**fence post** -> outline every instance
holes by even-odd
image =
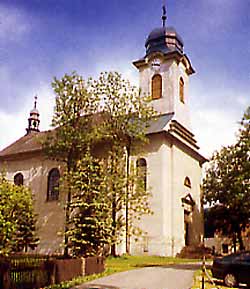
[[[47,261],[48,266],[49,278],[50,285],[54,285],[56,282],[56,259],[50,259],[50,257]]]
[[[205,289],[205,265],[206,267],[205,262],[205,255],[203,256],[202,267],[202,289]]]
[[[2,276],[3,284],[3,289],[8,289],[12,288],[9,286],[11,285],[10,278],[10,269],[9,269],[4,272],[3,273],[3,278]]]

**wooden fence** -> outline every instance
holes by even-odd
[[[81,258],[75,259],[64,259],[53,256],[35,255],[16,255],[6,258],[0,259],[0,288],[5,289],[30,289],[41,288],[67,280],[69,280],[75,277],[80,276],[103,272],[104,270],[104,261],[103,257],[90,257],[85,259]]]

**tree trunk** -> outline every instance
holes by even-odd
[[[64,237],[64,257],[68,257],[69,256],[68,237],[69,224],[70,216],[70,212],[71,194],[71,183],[69,187],[67,182],[68,190],[67,195],[67,199],[65,211],[65,218]],[[67,170],[67,179],[69,176],[69,174],[74,166],[73,161],[73,150],[71,147],[69,154],[68,153]],[[67,181],[68,182],[68,178]]]
[[[239,242],[240,247],[240,251],[243,251],[245,249],[242,238],[241,234],[241,230],[239,230],[238,232],[237,230],[237,235]]]
[[[126,253],[129,254],[130,252],[130,248],[129,231],[129,214],[128,210],[129,210],[128,204],[129,202],[128,198],[129,192],[129,185],[128,181],[129,175],[129,170],[130,162],[129,164],[130,152],[130,144],[125,148],[127,149],[126,166],[126,205],[125,220],[126,224],[125,228],[126,232]]]
[[[112,231],[113,238],[115,241],[116,235],[116,204],[115,197],[113,194],[112,210],[112,221],[113,233]],[[116,257],[116,245],[115,243],[111,245],[111,255],[114,257]]]
[[[116,244],[112,244],[111,247],[111,255],[114,257],[118,256],[116,254]]]
[[[237,233],[233,232],[233,249],[235,254],[237,248],[236,247],[237,237],[236,239],[236,234]]]
[[[70,211],[71,195],[71,188],[69,187],[68,191],[67,202],[65,212],[65,220],[64,237],[64,246],[65,244],[64,251],[64,257],[68,257],[69,255],[68,238],[69,223],[70,215]]]
[[[117,227],[116,218],[116,213],[117,208],[116,199],[116,194],[114,186],[114,182],[111,186],[112,190],[112,230],[113,242],[116,241],[116,231]],[[116,257],[116,243],[113,243],[111,246],[111,255],[114,257]],[[115,171],[114,165],[115,165],[113,156],[111,156],[111,163],[112,167],[111,168],[111,174],[114,175],[114,169]]]

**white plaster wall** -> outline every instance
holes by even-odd
[[[174,110],[175,114],[174,118],[186,128],[191,131],[190,111],[189,102],[189,76],[187,75],[185,66],[181,63],[177,64],[176,61],[173,65],[174,69],[174,76],[172,80],[174,83]],[[184,81],[184,103],[180,101],[179,92],[179,79],[182,77]]]
[[[150,64],[147,65],[140,69],[140,86],[142,93],[142,95],[151,95],[151,81],[152,77],[156,74],[160,74],[162,77],[163,84],[162,89],[162,98],[155,100],[152,101],[152,105],[156,111],[160,113],[161,114],[172,112],[174,111],[174,83],[173,81],[175,72],[174,69],[173,64],[173,60],[169,60],[165,62],[160,66],[160,70],[156,72],[152,69]]]
[[[203,235],[203,220],[201,208],[200,195],[201,173],[201,168],[198,161],[193,158],[186,153],[180,148],[174,145],[172,147],[173,175],[173,191],[172,218],[173,222],[172,229],[173,227],[174,250],[174,255],[179,252],[185,244],[184,235],[184,210],[181,199],[190,193],[192,197],[196,204],[193,211],[191,219],[190,236],[189,240],[191,245],[196,245],[200,243]],[[191,188],[184,186],[185,177],[189,177],[191,184]]]
[[[42,253],[49,253],[62,251],[61,244],[63,240],[62,235],[60,235],[64,228],[64,212],[63,208],[65,203],[65,197],[61,191],[60,193],[59,201],[47,201],[47,182],[48,174],[51,169],[56,167],[61,168],[56,162],[45,160],[42,156],[36,155],[25,158],[17,158],[4,163],[0,163],[0,170],[5,169],[7,179],[13,182],[14,180],[14,175],[19,172],[23,174],[24,178],[24,185],[30,188],[34,197],[34,206],[37,217],[37,228],[40,239],[40,244],[36,250]]]
[[[131,244],[131,254],[144,254],[145,241],[147,245],[148,250],[147,254],[152,255],[159,255],[166,256],[166,236],[171,234],[169,211],[165,211],[165,203],[168,203],[171,197],[169,184],[170,180],[170,176],[168,172],[170,171],[170,164],[168,160],[170,149],[168,145],[163,142],[164,138],[161,134],[153,137],[145,148],[144,153],[140,156],[145,158],[147,162],[147,183],[152,195],[150,202],[151,207],[153,211],[153,215],[145,216],[142,219],[140,223],[140,227],[144,232],[143,236],[137,239],[137,243],[132,237]],[[163,224],[163,220],[167,220],[167,224]]]
[[[199,243],[203,231],[202,218],[200,212],[200,192],[201,170],[199,163],[182,149],[173,144],[167,139],[165,134],[152,135],[149,142],[138,156],[132,158],[135,160],[139,157],[143,157],[147,160],[148,174],[148,185],[153,195],[150,203],[154,214],[142,218],[140,226],[145,233],[135,241],[135,237],[131,239],[131,254],[143,254],[167,256],[174,256],[181,250],[184,245],[184,209],[182,206],[181,198],[190,193],[197,204],[192,221],[192,230],[190,234],[190,239],[195,244]],[[24,184],[30,187],[35,197],[35,209],[38,215],[38,232],[42,241],[37,251],[45,253],[59,251],[63,239],[58,233],[64,229],[64,214],[63,207],[65,203],[65,196],[60,191],[60,202],[47,202],[47,182],[48,172],[54,167],[58,167],[57,163],[46,160],[41,156],[36,156],[24,159],[17,159],[10,161],[6,164],[7,178],[12,181],[16,173],[21,172],[24,176]],[[187,175],[190,179],[192,185],[191,189],[184,186],[184,180]],[[125,253],[125,243],[123,242],[118,247],[118,253]],[[4,165],[0,164],[0,170]]]
[[[168,256],[175,256],[185,246],[184,233],[184,210],[181,199],[190,193],[196,204],[193,214],[190,230],[190,243],[195,245],[199,244],[203,233],[203,223],[200,205],[200,192],[201,168],[198,161],[197,161],[175,145],[171,145],[169,140],[163,134],[157,135],[151,137],[149,145],[146,146],[143,156],[147,161],[148,171],[148,185],[151,189],[152,194],[151,205],[154,212],[153,216],[146,216],[141,219],[140,226],[145,233],[135,241],[132,237],[131,246],[131,254],[142,254]],[[184,186],[184,181],[187,176],[190,178],[192,184],[191,188]]]
[[[150,63],[144,66],[139,70],[140,82],[140,86],[142,95],[151,95],[151,80],[154,74],[161,74],[163,83],[162,90],[162,98],[156,100],[152,100],[152,105],[156,111],[161,114],[174,112],[175,114],[174,118],[190,131],[191,129],[190,115],[189,108],[189,98],[188,94],[189,86],[189,77],[186,71],[185,66],[181,63],[177,64],[177,62],[171,59],[163,62],[160,67],[158,71],[153,70]],[[181,102],[179,96],[179,80],[181,76],[184,81],[184,95],[185,103]]]

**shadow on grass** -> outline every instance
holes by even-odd
[[[200,263],[195,263],[193,264],[173,264],[163,265],[155,264],[151,264],[140,266],[141,265],[135,266],[139,268],[142,267],[156,267],[169,268],[173,268],[177,270],[198,270],[202,268],[202,264]],[[205,267],[208,269],[212,268],[211,267],[210,265]]]
[[[93,284],[87,284],[85,285],[81,285],[81,287],[79,288],[84,289],[120,289],[119,287],[107,285]],[[73,287],[75,288],[70,288],[73,289],[77,289],[80,287]]]
[[[214,280],[214,282],[218,288],[230,288],[226,286],[222,280]],[[236,289],[236,288],[239,289],[243,289],[250,288],[250,287],[245,286],[247,285],[242,285],[242,284],[238,287],[233,287]]]
[[[226,286],[222,280],[214,279],[213,280],[213,281],[215,285],[213,285],[211,281],[205,280],[205,288],[222,289],[230,288]],[[250,288],[245,285],[242,285],[242,284],[238,287],[234,287],[230,289],[245,289]],[[200,285],[201,287],[201,282]]]

